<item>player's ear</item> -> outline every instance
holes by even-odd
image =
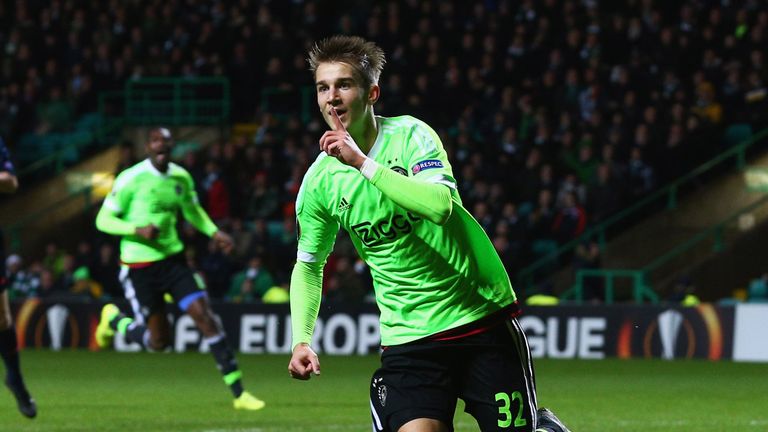
[[[368,95],[368,101],[370,105],[374,105],[376,103],[380,96],[380,88],[378,84],[372,84],[369,90]]]

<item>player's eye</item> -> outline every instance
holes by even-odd
[[[341,84],[340,84],[339,88],[344,89],[349,89],[351,86],[351,84],[346,82]]]
[[[320,93],[324,92],[328,90],[328,87],[326,86],[318,86],[317,90],[319,94]]]

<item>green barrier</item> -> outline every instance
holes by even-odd
[[[737,221],[740,216],[754,211],[768,204],[768,194],[759,200],[732,213],[726,218],[702,231],[658,257],[640,269],[582,269],[577,271],[574,285],[560,297],[580,303],[584,300],[585,278],[599,278],[603,280],[603,286],[605,293],[604,302],[610,305],[615,299],[615,285],[614,280],[618,278],[630,278],[632,283],[633,300],[637,303],[643,303],[647,300],[655,304],[660,300],[649,279],[652,272],[707,240],[713,240],[713,252],[717,253],[725,249],[725,242],[724,233],[728,225]]]
[[[231,111],[230,81],[223,77],[173,78],[153,77],[127,81],[122,91],[105,92],[99,95],[99,111],[105,118],[122,120],[125,124],[136,125],[155,125],[160,124],[169,126],[190,125],[223,125],[229,122]]]
[[[673,181],[664,187],[649,195],[627,208],[615,214],[599,224],[586,230],[581,236],[542,256],[534,262],[520,271],[517,278],[516,284],[526,293],[532,292],[536,282],[551,264],[558,261],[562,256],[569,253],[578,245],[592,238],[597,238],[601,251],[605,248],[607,230],[612,227],[622,222],[662,200],[666,201],[666,210],[672,210],[677,207],[678,195],[680,188],[693,182],[722,164],[728,162],[735,162],[735,167],[739,170],[744,170],[746,166],[746,153],[748,149],[768,136],[768,127],[754,135],[749,139],[723,152],[717,156],[695,168],[687,174]]]

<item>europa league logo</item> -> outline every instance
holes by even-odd
[[[684,322],[684,317],[679,311],[673,310],[667,310],[659,315],[657,320],[662,349],[661,355],[663,359],[672,359],[676,356],[674,354],[681,328]],[[687,333],[692,334],[689,323],[685,321]],[[689,344],[693,339],[693,337],[688,337]]]
[[[617,346],[617,356],[621,358],[640,357],[650,358],[659,357],[664,359],[687,358],[699,357],[714,360],[722,358],[723,354],[723,331],[721,319],[716,309],[711,304],[703,304],[693,308],[677,308],[664,310],[653,318],[645,316],[635,316],[625,319],[619,331]]]

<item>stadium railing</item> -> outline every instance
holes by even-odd
[[[126,82],[122,91],[108,91],[100,93],[98,99],[98,112],[85,114],[75,123],[73,131],[44,135],[28,134],[21,138],[15,157],[20,161],[19,177],[24,178],[48,177],[62,172],[64,168],[77,162],[91,150],[105,148],[114,143],[115,136],[124,126],[157,124],[172,125],[223,125],[228,123],[230,118],[230,82],[224,77],[201,77],[197,78],[145,78]]]
[[[312,112],[315,106],[314,95],[315,90],[313,86],[303,86],[297,89],[293,88],[284,88],[271,86],[261,90],[260,109],[264,112],[268,112],[279,118],[295,115],[296,107],[300,107],[300,116],[303,124],[307,124],[311,119]]]
[[[632,205],[609,217],[604,221],[588,229],[578,237],[564,244],[558,248],[544,254],[519,272],[516,281],[516,285],[521,287],[524,293],[531,293],[535,288],[536,282],[543,280],[542,273],[551,271],[553,264],[559,262],[562,257],[568,255],[580,244],[596,237],[601,251],[604,251],[609,230],[650,209],[661,202],[666,210],[673,210],[677,208],[679,192],[685,187],[700,180],[704,176],[710,174],[727,163],[735,162],[736,169],[745,170],[747,153],[754,144],[768,137],[768,128],[761,130],[748,139],[728,149],[663,187],[641,199]]]
[[[66,167],[79,161],[83,155],[98,149],[107,147],[113,143],[117,133],[121,130],[123,124],[119,121],[105,122],[101,116],[95,113],[84,115],[78,123],[93,123],[88,129],[64,133],[48,134],[41,136],[25,136],[18,147],[17,159],[22,163],[18,173],[19,178],[25,179],[47,177],[61,173]]]
[[[726,245],[725,234],[728,227],[739,219],[742,215],[749,214],[768,204],[768,194],[760,199],[732,213],[726,218],[702,231],[651,261],[640,269],[577,269],[574,285],[560,297],[580,303],[584,300],[585,279],[590,278],[596,278],[601,279],[603,283],[602,287],[605,291],[604,302],[608,304],[614,303],[615,295],[614,278],[631,278],[633,299],[637,303],[643,303],[646,299],[652,303],[658,303],[659,298],[651,282],[652,273],[671,261],[704,242],[711,239],[713,243],[712,249],[715,253],[723,251]]]
[[[103,92],[99,96],[99,112],[107,119],[119,119],[130,125],[141,125],[160,124],[172,126],[185,125],[223,125],[230,121],[231,104],[230,85],[229,80],[223,77],[172,78],[158,77],[150,77],[126,82],[122,91]]]

